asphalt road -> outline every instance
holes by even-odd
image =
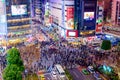
[[[51,74],[52,73],[46,73],[45,76],[46,80],[61,80],[57,75],[56,79],[53,78]]]
[[[95,80],[93,76],[91,75],[93,74],[87,75],[85,75],[80,71],[76,68],[74,69],[70,69],[69,71],[73,76],[74,80]]]
[[[48,73],[44,75],[46,79],[47,80],[52,80],[52,78],[50,74]]]

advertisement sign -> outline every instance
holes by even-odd
[[[67,29],[74,29],[74,7],[67,7]]]
[[[98,1],[97,4],[98,8],[97,12],[98,10],[97,15],[97,19],[96,24],[97,22],[96,27],[96,34],[102,33],[103,21],[103,15],[104,5],[104,1]]]
[[[78,30],[67,30],[67,37],[78,37]]]
[[[95,31],[96,30],[90,30],[88,31],[82,31],[81,30],[80,35],[85,36],[89,36],[94,35]]]
[[[94,18],[94,12],[84,12],[84,20],[93,20]]]
[[[52,23],[53,23],[53,17],[51,16],[49,16],[49,22]]]
[[[98,6],[102,6],[103,8],[104,4],[104,1],[98,1],[97,4]]]
[[[11,8],[12,15],[26,15],[27,13],[27,5],[12,5]]]
[[[96,27],[96,33],[101,33],[102,31],[102,26],[104,25],[100,24],[97,24]]]
[[[49,4],[48,1],[45,5],[45,16],[49,16]]]

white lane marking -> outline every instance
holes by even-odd
[[[51,79],[47,77],[48,80],[49,80]]]
[[[83,77],[88,80],[90,80],[87,76],[89,75],[86,75],[81,72]]]
[[[80,77],[74,72],[73,72],[78,79]]]

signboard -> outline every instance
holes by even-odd
[[[78,30],[67,30],[67,37],[78,37]]]
[[[67,8],[67,29],[74,29],[74,7],[70,7],[72,6],[68,7]]]
[[[100,24],[97,23],[96,28],[96,33],[101,33],[102,31],[102,25],[103,27],[102,23]]]
[[[96,34],[102,33],[103,21],[103,15],[104,5],[104,1],[98,1],[97,4],[98,9],[97,7],[98,11],[97,9],[97,19],[96,24],[97,22],[96,27]]]
[[[49,22],[52,23],[53,23],[53,17],[51,16],[49,16]]]
[[[94,12],[84,12],[84,20],[93,20],[94,18]]]

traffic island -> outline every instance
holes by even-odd
[[[112,67],[104,65],[101,65],[98,69],[99,72],[105,76],[110,80],[119,80],[118,74],[116,73]]]
[[[39,80],[37,74],[28,74],[25,79],[26,80]]]
[[[68,80],[73,80],[73,77],[67,69],[65,69],[65,73],[67,77]]]

